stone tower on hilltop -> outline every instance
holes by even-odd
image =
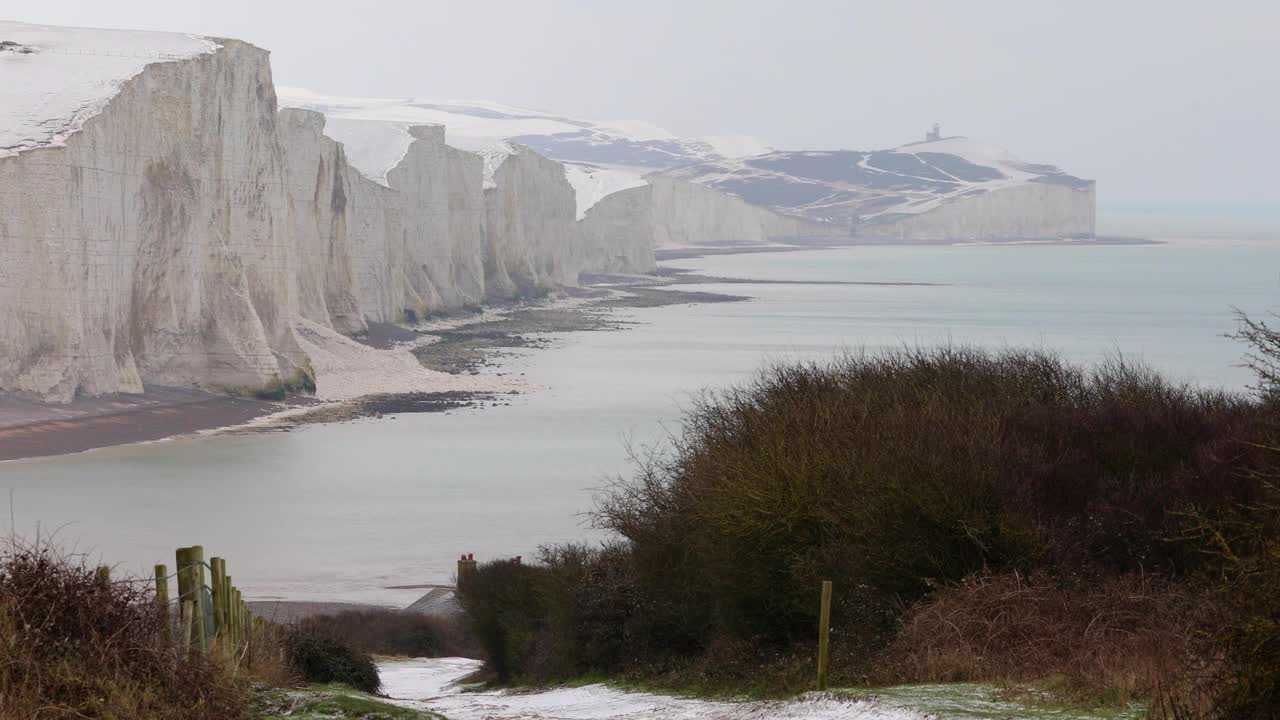
[[[936,122],[933,125],[931,130],[926,132],[926,142],[938,141],[942,138],[940,124]]]

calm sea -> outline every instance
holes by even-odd
[[[78,456],[0,464],[0,526],[8,528],[7,491],[12,488],[18,532],[56,534],[60,541],[129,572],[146,573],[154,562],[169,562],[176,545],[203,544],[209,554],[223,555],[247,596],[409,603],[417,593],[384,589],[387,585],[448,581],[458,554],[531,556],[538,544],[597,537],[584,523],[593,490],[627,469],[626,445],[652,443],[677,428],[681,406],[699,389],[737,383],[771,360],[824,357],[844,349],[953,342],[1050,348],[1087,363],[1117,352],[1196,383],[1242,389],[1251,378],[1239,365],[1243,349],[1223,336],[1234,329],[1233,306],[1259,315],[1280,304],[1280,242],[1182,242],[1151,246],[973,246],[845,249],[711,257],[671,263],[712,275],[771,280],[935,283],[930,285],[755,284],[697,287],[753,296],[750,302],[634,310],[625,315],[639,324],[625,331],[564,334],[554,348],[518,355],[506,365],[544,389],[514,399],[511,406],[364,421],[281,433],[189,439],[96,451]]]

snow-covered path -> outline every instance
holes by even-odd
[[[513,693],[497,691],[464,693],[451,683],[478,669],[479,661],[457,658],[443,658],[386,662],[379,665],[384,692],[400,705],[439,712],[451,720],[809,720],[922,720],[926,715],[865,700],[847,700],[816,696],[778,702],[719,702],[622,691],[602,685],[555,689],[542,692]]]

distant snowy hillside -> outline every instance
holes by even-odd
[[[1091,193],[1094,182],[1074,177],[1051,165],[1026,163],[1000,148],[959,136],[909,144],[883,151],[803,151],[773,152],[743,159],[715,160],[673,169],[663,174],[728,191],[752,203],[819,220],[849,225],[856,216],[864,226],[891,223],[981,195],[1038,183]]]
[[[511,151],[511,143],[521,144],[546,157],[566,164],[566,175],[577,191],[579,219],[604,197],[617,191],[645,185],[642,175],[679,166],[770,152],[770,147],[753,137],[731,134],[702,139],[679,138],[661,128],[641,121],[598,122],[482,101],[404,99],[330,96],[299,88],[279,87],[277,91],[279,105],[319,111],[329,118],[326,133],[345,144],[351,164],[373,180],[385,184],[386,173],[403,157],[409,143],[407,128],[413,125],[444,125],[448,144],[484,156],[486,185],[491,184],[493,173]]]
[[[331,135],[345,143],[353,164],[378,182],[404,152],[405,129],[412,124],[444,124],[447,144],[485,156],[486,184],[516,143],[567,165],[566,174],[576,191],[578,218],[610,194],[644,184],[643,177],[664,176],[732,194],[751,204],[810,221],[805,233],[825,235],[863,234],[905,241],[948,241],[1092,236],[1094,228],[1094,182],[1069,175],[1054,166],[1024,162],[1005,150],[962,137],[942,138],[936,127],[927,140],[887,150],[775,151],[750,136],[725,134],[699,139],[681,138],[644,122],[599,122],[487,102],[325,96],[304,89],[277,88],[281,104],[323,112],[331,121]],[[401,126],[399,132],[363,132],[348,136],[340,123],[376,121]]]
[[[36,147],[63,144],[67,136],[79,130],[87,119],[99,113],[124,84],[151,63],[173,61],[216,50],[219,46],[207,38],[175,33],[55,27],[0,20],[0,157]]]
[[[449,144],[462,149],[480,149],[500,140],[522,144],[551,159],[631,169],[640,174],[701,162],[760,154],[771,149],[761,141],[744,135],[725,135],[707,138],[680,138],[659,127],[640,121],[601,122],[481,101],[348,97],[324,95],[300,88],[277,87],[280,105],[316,110],[334,118],[350,118],[422,124],[445,124]]]

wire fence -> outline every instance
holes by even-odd
[[[152,50],[145,50],[118,48],[62,48],[21,45],[16,44],[2,49],[24,55],[42,55],[47,54],[65,56],[104,57],[133,58],[155,60],[177,60],[186,59],[202,53],[201,49],[183,53],[175,53]]]
[[[226,569],[226,560],[218,556],[205,559],[202,545],[176,549],[175,553],[176,571],[170,572],[166,564],[156,564],[152,578],[111,579],[109,567],[98,568],[98,580],[103,583],[154,584],[157,611],[164,615],[164,630],[168,639],[175,640],[183,652],[218,653],[232,659],[251,658],[254,644],[278,628],[264,619],[254,615]],[[177,594],[171,597],[170,580],[177,580]]]

